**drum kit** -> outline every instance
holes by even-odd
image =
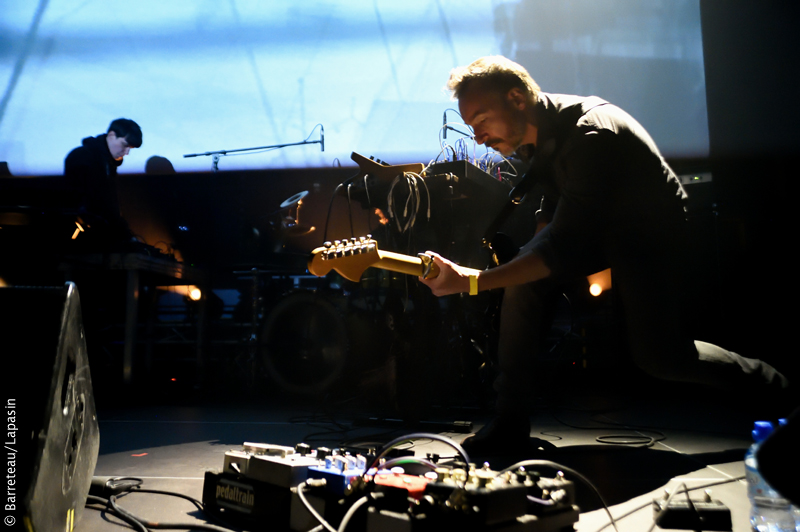
[[[321,279],[311,287],[296,281],[308,275],[304,268],[300,269],[294,260],[281,267],[282,261],[276,260],[269,266],[234,272],[243,281],[242,298],[248,308],[242,314],[250,320],[250,330],[244,341],[245,347],[235,358],[237,381],[247,395],[257,395],[266,381],[286,392],[299,395],[313,394],[327,389],[341,375],[347,356],[348,345],[342,310],[335,291]],[[310,192],[306,190],[293,195],[281,203],[278,209],[269,215],[275,258],[279,259],[293,239],[315,232],[315,226],[303,223],[301,216],[303,201]]]
[[[311,277],[307,270],[281,271],[262,265],[249,271],[234,272],[248,285],[241,294],[249,293],[252,310],[247,314],[251,321],[249,337],[239,363],[239,388],[249,395],[259,394],[264,384],[268,389],[296,396],[322,395],[332,389],[370,388],[372,398],[381,399],[398,411],[417,411],[424,400],[425,374],[418,371],[421,366],[434,367],[424,346],[431,347],[441,336],[440,302],[427,291],[418,289],[411,276],[389,270],[369,268],[357,283],[346,281],[347,275]],[[302,215],[303,202],[309,191],[302,191],[284,200],[270,218],[276,243],[276,259],[296,239],[316,230]],[[389,227],[376,228],[378,240],[390,241]]]

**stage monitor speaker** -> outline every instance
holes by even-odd
[[[4,386],[8,391],[4,406],[7,418],[6,449],[9,460],[9,474],[14,476],[14,492],[6,498],[7,525],[9,516],[29,532],[70,531],[75,528],[83,512],[97,460],[99,447],[99,433],[77,287],[71,282],[62,287],[0,287],[0,350],[7,365]]]

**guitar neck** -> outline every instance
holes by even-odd
[[[378,251],[379,260],[372,265],[373,267],[410,275],[419,276],[423,276],[429,268],[428,274],[426,278],[431,279],[437,277],[439,273],[439,267],[430,259],[423,259],[417,256],[412,256],[386,251]]]
[[[367,238],[353,238],[341,241],[327,242],[323,246],[312,250],[308,265],[308,271],[312,274],[318,276],[325,276],[332,270],[336,271],[346,279],[355,282],[359,281],[364,271],[369,267],[373,267],[410,275],[432,279],[438,276],[440,272],[439,267],[430,256],[423,254],[413,256],[387,251],[379,250],[376,242],[368,234]],[[460,268],[462,274],[478,274],[480,270],[474,270],[470,268]]]
[[[386,251],[378,251],[380,257],[379,261],[371,265],[378,268],[416,276],[425,276],[426,279],[432,279],[437,277],[440,271],[438,265],[431,259],[424,255],[422,257],[405,255]],[[461,268],[467,273],[473,275],[479,274],[480,270],[469,268]],[[427,269],[429,274],[424,275]]]

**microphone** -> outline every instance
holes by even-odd
[[[447,140],[446,139],[447,135],[447,131],[446,112],[447,112],[445,109],[443,116],[443,129],[444,127],[443,139]]]
[[[324,152],[325,145],[324,142],[324,126],[320,125],[320,131],[321,129],[320,136],[321,151]]]

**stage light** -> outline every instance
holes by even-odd
[[[388,219],[380,208],[375,208],[374,212],[378,217],[379,218],[379,222],[381,225],[385,225],[389,223],[389,219]]]
[[[80,233],[85,231],[81,224],[77,221],[75,221],[76,226],[77,226],[71,238],[73,241],[77,238]]]
[[[195,286],[190,286],[188,292],[188,296],[190,300],[194,301],[198,301],[202,298],[202,293],[200,289],[199,288]]]
[[[612,288],[612,283],[611,270],[607,269],[591,275],[587,277],[587,282],[588,280],[590,294],[596,297],[600,295],[604,291]]]

